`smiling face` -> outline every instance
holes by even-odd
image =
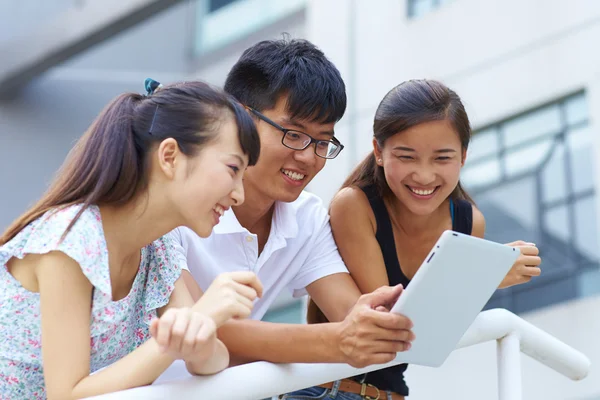
[[[197,155],[189,157],[180,152],[175,141],[171,139],[167,139],[161,143],[158,150],[161,167],[163,172],[168,178],[167,183],[159,189],[169,197],[169,203],[172,207],[171,211],[177,213],[179,224],[188,227],[201,237],[208,237],[224,212],[232,206],[241,204],[244,200],[244,191],[242,181],[243,173],[248,163],[248,156],[243,153],[239,141],[236,125],[232,117],[228,116],[218,124],[216,138],[203,145]]]
[[[288,148],[282,144],[283,132],[263,121],[257,119],[257,128],[260,136],[261,144],[260,158],[255,166],[248,168],[244,176],[244,183],[248,196],[254,197],[249,201],[265,200],[291,202],[298,198],[302,191],[320,170],[324,167],[326,160],[316,155],[314,143],[303,150],[295,150]],[[303,132],[318,140],[330,140],[333,136],[334,123],[324,124],[312,121],[291,119],[286,108],[286,96],[281,96],[273,109],[261,111],[263,115],[285,128]]]
[[[465,160],[466,152],[462,147],[458,134],[447,120],[422,123],[405,130],[387,139],[382,150],[374,143],[376,161],[384,170],[386,180],[391,190],[402,204],[413,213],[419,215],[427,215],[432,213],[447,199],[458,184],[460,172]]]

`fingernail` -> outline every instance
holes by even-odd
[[[407,343],[406,346],[406,350],[410,350],[411,346],[412,347],[411,343]]]

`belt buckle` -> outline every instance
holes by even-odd
[[[361,394],[360,392],[361,397],[365,400],[378,400],[380,397],[380,393],[379,389],[375,386],[371,384],[366,383],[362,383],[361,386]],[[366,391],[368,387],[371,387],[375,389],[378,396],[374,398],[367,395],[366,396]]]

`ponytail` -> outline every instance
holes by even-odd
[[[136,103],[142,98],[138,94],[123,94],[111,102],[97,118],[85,134],[75,145],[47,191],[37,203],[10,226],[0,238],[0,245],[7,243],[19,232],[32,222],[50,210],[59,207],[82,203],[83,206],[63,234],[63,239],[81,215],[91,205],[99,202],[112,203],[122,203],[131,199],[139,185],[139,178],[142,174],[142,166],[132,130],[132,120]]]
[[[391,190],[386,181],[383,168],[376,163],[374,152],[370,152],[365,158],[351,173],[343,183],[341,188],[351,187],[354,186],[362,189],[372,185],[375,185],[378,190],[380,195],[383,196],[390,194]]]

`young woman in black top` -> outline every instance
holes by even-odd
[[[413,80],[398,85],[385,96],[377,109],[374,122],[373,152],[353,171],[331,203],[330,214],[333,233],[340,252],[352,276],[363,293],[369,293],[381,286],[402,284],[406,287],[442,232],[449,229],[479,237],[484,237],[485,225],[484,216],[461,186],[459,179],[460,171],[465,162],[471,131],[470,123],[461,100],[456,93],[437,81],[427,80]],[[403,376],[406,364],[307,389],[317,396],[328,390],[331,397],[339,400],[361,399],[360,389],[368,390],[373,398],[378,394],[380,399],[403,399],[409,392]],[[523,283],[540,274],[538,251],[534,244],[518,241],[509,245],[520,247],[522,254],[502,283],[501,288]],[[324,319],[312,303],[309,307],[309,322],[319,322]]]

